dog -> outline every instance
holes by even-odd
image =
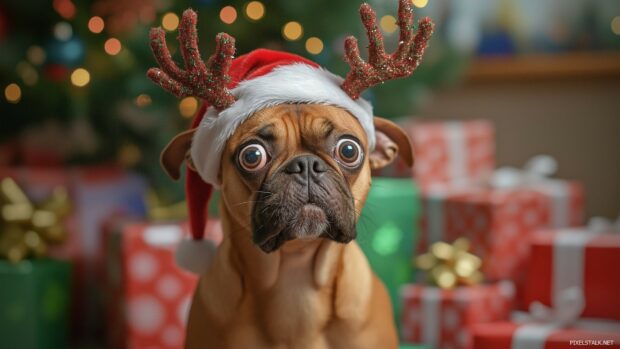
[[[385,53],[375,13],[367,3],[360,6],[360,14],[369,39],[369,56],[366,62],[360,57],[357,39],[349,36],[345,41],[345,58],[351,67],[344,80],[305,58],[279,51],[257,50],[234,59],[235,39],[224,32],[217,35],[215,52],[205,63],[199,55],[196,29],[197,13],[185,10],[179,28],[179,48],[185,62],[185,70],[175,64],[165,42],[165,30],[154,27],[150,33],[152,49],[160,68],[151,68],[146,76],[177,97],[194,96],[206,102],[190,128],[173,139],[162,153],[161,163],[171,177],[178,179],[183,162],[188,169],[186,180],[192,237],[178,261],[192,261],[200,277],[189,313],[186,342],[187,349],[225,348],[350,348],[354,349],[397,348],[398,340],[389,297],[383,284],[373,272],[355,239],[357,222],[371,186],[371,171],[384,167],[400,157],[408,167],[414,165],[411,144],[405,132],[392,122],[374,115],[371,104],[360,96],[364,90],[386,81],[411,75],[418,66],[433,30],[433,22],[427,18],[420,20],[415,34],[411,0],[399,0],[400,41],[394,54]],[[197,249],[203,241],[206,204],[213,187],[220,187],[220,213],[225,238],[215,251]]]
[[[200,279],[189,314],[186,348],[397,348],[398,340],[389,298],[384,285],[373,272],[355,240],[355,226],[371,185],[371,170],[384,167],[400,156],[409,167],[413,164],[412,149],[407,135],[399,126],[385,119],[374,117],[376,144],[374,151],[369,151],[367,136],[357,120],[345,110],[335,106],[306,104],[286,104],[263,109],[242,123],[226,144],[222,157],[220,175],[222,179],[220,209],[225,236],[207,272]],[[192,132],[187,132],[174,140],[162,154],[163,164],[176,169],[187,158],[185,154],[191,143]]]

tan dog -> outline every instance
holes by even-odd
[[[298,104],[269,107],[257,113],[242,124],[228,141],[221,161],[221,217],[223,224],[224,238],[207,273],[201,277],[189,315],[186,348],[397,348],[398,342],[389,298],[382,283],[372,271],[355,238],[355,223],[364,204],[371,184],[371,170],[385,166],[395,159],[398,152],[408,165],[412,165],[412,151],[407,136],[397,125],[375,116],[377,146],[370,154],[366,134],[356,119],[343,109],[331,106]],[[177,171],[191,142],[191,131],[176,138],[164,152],[162,159],[169,171]]]
[[[184,70],[174,62],[165,43],[165,30],[156,27],[150,33],[152,49],[160,67],[150,69],[147,74],[150,79],[178,97],[193,96],[205,100],[205,110],[197,115],[192,129],[177,136],[162,153],[162,163],[172,177],[179,178],[179,169],[185,158],[189,169],[186,184],[193,239],[179,249],[180,263],[201,275],[189,315],[186,348],[396,348],[398,343],[390,302],[384,286],[372,271],[359,247],[355,242],[357,221],[371,185],[371,169],[381,168],[394,160],[398,153],[409,167],[413,162],[410,143],[404,132],[392,122],[373,116],[371,104],[360,96],[364,90],[386,81],[411,75],[418,66],[433,30],[432,20],[425,18],[420,20],[415,34],[411,0],[399,0],[398,21],[400,32],[398,47],[392,55],[385,52],[375,13],[367,3],[360,6],[360,13],[369,41],[368,62],[360,57],[357,39],[349,36],[345,42],[345,57],[351,69],[344,79],[301,57],[278,51],[258,50],[234,59],[235,39],[224,32],[217,35],[215,52],[205,63],[200,56],[196,31],[197,13],[186,10],[179,26],[179,48],[185,62]],[[213,185],[221,188],[221,216],[225,238],[213,257],[203,241],[206,204]]]

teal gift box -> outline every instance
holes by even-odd
[[[402,285],[412,282],[413,276],[413,267],[412,262],[413,254],[418,235],[418,221],[420,213],[419,190],[411,178],[379,178],[372,179],[372,185],[364,208],[357,225],[357,241],[366,255],[372,268],[385,285],[392,301],[395,319],[400,319],[401,301],[399,294],[399,290]]]
[[[54,260],[27,260],[14,264],[0,259],[0,347],[15,349],[59,349],[68,347],[68,328],[70,293],[71,266],[69,262]]]

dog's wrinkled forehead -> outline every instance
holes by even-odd
[[[306,153],[318,155],[334,166],[331,154],[336,141],[342,136],[353,136],[359,141],[363,148],[367,149],[367,137],[365,131],[354,117],[342,108],[327,105],[305,104],[285,104],[263,109],[248,119],[240,126],[229,140],[227,144],[224,156],[233,157],[240,146],[249,141],[258,141],[268,146],[268,151],[272,157],[269,173],[278,168],[281,163],[287,159],[298,154]]]

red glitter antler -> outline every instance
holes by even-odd
[[[419,28],[417,34],[413,36],[413,14],[411,6],[411,0],[399,0],[398,25],[400,29],[400,37],[397,51],[390,55],[385,52],[382,35],[379,30],[376,23],[376,15],[373,9],[366,2],[360,6],[360,15],[369,40],[369,58],[367,63],[360,56],[358,42],[356,38],[352,36],[347,37],[345,44],[345,58],[351,68],[341,87],[352,99],[357,99],[365,89],[386,81],[411,75],[420,63],[422,57],[428,41],[433,32],[434,25],[430,18],[426,17],[419,21]]]
[[[197,21],[197,14],[191,9],[184,12],[180,23],[178,40],[179,40],[181,53],[185,64],[185,70],[180,69],[173,60],[166,44],[165,33],[162,28],[152,28],[150,32],[150,44],[156,60],[161,68],[152,68],[148,70],[147,75],[151,80],[167,91],[178,97],[193,96],[204,99],[218,110],[224,109],[235,103],[235,98],[226,87],[230,79],[228,73],[235,51],[235,39],[226,33],[219,33],[216,37],[216,51],[208,60],[205,66],[198,49],[198,39],[196,27]]]

